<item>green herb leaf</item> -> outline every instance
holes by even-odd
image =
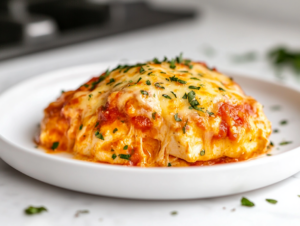
[[[130,160],[131,155],[129,154],[119,154],[119,157],[122,159]]]
[[[90,100],[93,94],[89,94],[88,96],[88,100]]]
[[[145,72],[144,68],[142,67],[141,67],[139,72],[141,73],[141,74]]]
[[[168,99],[173,99],[171,97],[166,94],[162,94],[162,96]]]
[[[168,163],[168,167],[171,167],[172,166],[171,163]]]
[[[114,160],[117,156],[115,153],[112,155],[112,159]]]
[[[275,204],[279,201],[272,199],[266,199],[266,201],[272,204]]]
[[[284,125],[288,124],[288,121],[286,120],[282,120],[281,122],[280,120],[280,125]]]
[[[156,119],[156,114],[158,113],[154,112],[152,114],[153,121],[154,120]]]
[[[280,143],[278,144],[280,145],[287,145],[292,143],[292,141],[284,141]]]
[[[96,131],[95,136],[99,139],[100,139],[104,140],[104,138],[102,134],[100,133],[98,132],[100,131]]]
[[[84,84],[83,86],[87,88],[89,87],[89,84]]]
[[[99,124],[98,120],[95,125],[95,129]]]
[[[140,94],[147,95],[148,95],[148,92],[144,90],[139,91],[142,93]]]
[[[208,116],[211,116],[215,114],[213,112],[209,112],[207,109],[207,113],[210,115]]]
[[[176,68],[175,59],[172,59],[170,62],[170,67],[171,69],[175,69]]]
[[[176,94],[172,91],[171,92],[175,97],[176,98],[177,98]]]
[[[125,145],[123,148],[123,150],[127,150],[128,149],[128,145]]]
[[[142,78],[141,76],[136,83],[137,84]]]
[[[167,62],[168,60],[169,59],[165,56],[163,60],[163,62]]]
[[[185,93],[183,97],[181,98],[186,99],[188,98],[186,97],[188,97],[186,93]]]
[[[83,124],[81,124],[79,128],[79,130],[82,130],[83,126]]]
[[[241,201],[241,205],[244,206],[251,207],[255,206],[255,204],[246,198],[244,197],[242,197]]]
[[[148,76],[150,76],[153,72],[152,71],[148,73]]]
[[[182,84],[186,84],[187,82],[183,80],[179,79],[178,78],[178,82]]]
[[[192,77],[189,79],[198,80],[200,81],[201,80],[195,77]]]
[[[107,84],[105,85],[109,85],[114,82],[115,82],[115,79],[111,78]]]
[[[183,61],[183,53],[180,53],[179,57],[176,57],[176,61],[179,63],[182,63]]]
[[[188,123],[188,120],[187,120],[183,128],[182,128],[184,135],[186,132],[186,127]]]
[[[40,213],[44,211],[48,211],[47,210],[46,208],[41,206],[42,207],[36,207],[30,206],[24,210],[25,214],[30,215],[32,215]]]
[[[171,214],[172,215],[174,216],[178,214],[178,212],[176,211],[172,211]]]
[[[190,89],[199,90],[200,90],[200,87],[192,86],[187,87]]]
[[[58,148],[59,144],[59,142],[53,142],[51,149],[54,150]]]
[[[161,64],[161,62],[156,58],[154,58],[153,61],[155,64]]]
[[[178,113],[177,113],[174,115],[175,121],[179,122],[183,120],[178,117]]]
[[[112,87],[115,87],[123,83],[121,82],[119,83],[118,83]]]
[[[189,65],[189,68],[192,69],[193,67],[193,65]]]
[[[275,133],[279,133],[279,130],[278,129],[274,129],[273,132]]]
[[[205,154],[205,150],[204,149],[200,151],[200,156],[204,156]]]
[[[81,214],[85,214],[89,213],[89,210],[78,210],[75,215],[75,217],[79,217]]]
[[[116,127],[113,131],[113,133],[116,133],[118,130]]]
[[[148,79],[146,82],[147,85],[151,85],[151,83]]]
[[[226,91],[226,90],[220,87],[218,88],[220,91],[224,91],[222,92]]]
[[[162,86],[158,83],[155,83],[155,87],[163,89],[164,89],[166,88]]]

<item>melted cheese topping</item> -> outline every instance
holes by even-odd
[[[94,78],[76,90],[63,93],[59,98],[45,109],[45,116],[41,124],[39,143],[44,148],[70,152],[82,159],[113,164],[134,165],[146,167],[157,166],[175,166],[208,165],[219,163],[244,160],[265,152],[269,143],[268,138],[271,132],[271,125],[263,113],[262,106],[251,97],[245,95],[239,86],[231,79],[215,70],[211,70],[203,63],[185,61],[173,65],[168,62],[157,63],[149,62],[140,65],[120,67],[110,72],[103,73],[101,76]]]

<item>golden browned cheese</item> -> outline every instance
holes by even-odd
[[[204,63],[178,59],[174,62],[151,62],[129,66],[120,66],[113,70],[105,72],[101,76],[94,78],[76,90],[63,93],[59,98],[45,109],[39,139],[40,146],[53,151],[65,151],[73,153],[77,158],[104,163],[146,167],[161,166],[187,166],[208,165],[245,160],[266,152],[269,143],[268,138],[271,133],[271,125],[262,110],[262,105],[251,97],[246,95],[233,80],[213,69],[209,69]]]

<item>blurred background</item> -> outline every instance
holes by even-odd
[[[222,71],[261,77],[286,83],[298,87],[300,64],[300,54],[298,50],[300,37],[299,25],[300,17],[298,10],[300,6],[300,1],[296,0],[187,0],[80,0],[0,0],[0,92],[28,77],[34,76],[47,71],[75,65],[108,61],[126,62],[128,60],[148,60],[156,57],[161,58],[165,56],[173,57],[183,52],[185,57],[200,61],[205,61],[211,66],[216,66]]]

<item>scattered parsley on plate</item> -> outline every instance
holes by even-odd
[[[36,207],[30,206],[24,210],[25,214],[30,215],[38,214],[44,211],[48,211],[47,210],[46,208],[41,206],[42,207]]]
[[[242,197],[241,201],[241,205],[244,206],[251,207],[255,206],[255,204],[246,198],[244,197]]]

